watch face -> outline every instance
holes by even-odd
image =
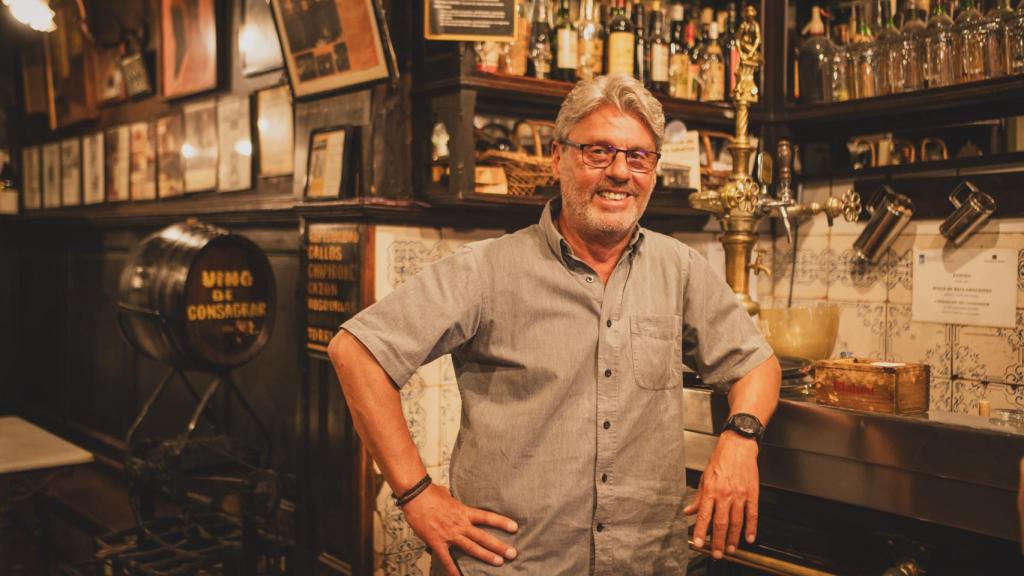
[[[751,415],[741,413],[734,415],[733,422],[738,430],[751,436],[760,434],[762,426],[757,418]]]

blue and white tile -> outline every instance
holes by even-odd
[[[421,562],[426,550],[425,545],[423,549],[404,551],[395,553],[383,554],[380,559],[380,576],[427,576],[429,573],[429,555],[428,560],[427,570],[422,569]]]
[[[886,312],[885,305],[881,303],[863,303],[831,302],[840,307],[840,317],[837,341],[831,357],[837,357],[844,352],[850,353],[858,357],[879,359],[884,357],[885,349],[885,324]]]
[[[436,228],[408,226],[376,226],[374,230],[375,256],[374,268],[375,276],[374,297],[378,300],[389,294],[392,290],[421,269],[425,265],[443,256],[449,250],[441,242],[440,230]]]
[[[834,235],[830,238],[828,262],[829,266],[828,275],[829,280],[828,297],[831,301],[866,302],[884,302],[887,294],[885,266],[866,263],[855,258],[853,248],[855,236]]]
[[[952,367],[952,355],[953,325],[919,322],[912,321],[911,307],[906,305],[888,304],[886,312],[886,360],[902,362],[929,364],[932,378],[950,378]]]
[[[797,242],[795,276],[792,283],[792,298],[806,300],[827,299],[828,289],[828,236],[800,237]],[[774,297],[786,299],[790,297],[790,280],[793,269],[793,258],[792,249],[785,239],[775,238],[775,251],[773,257]]]
[[[942,249],[945,244],[944,238],[932,232],[932,226],[927,222],[921,223],[911,223],[901,236],[896,239],[887,256],[885,263],[886,270],[887,300],[894,304],[912,304],[913,298],[913,249],[929,250],[934,249]]]
[[[793,222],[794,228],[798,228],[798,236],[828,236],[831,230],[824,214],[816,214],[801,218]],[[799,192],[799,203],[808,204],[812,202],[825,203],[832,190],[831,184],[826,182],[807,186],[802,186]],[[786,236],[784,225],[780,219],[776,219],[776,231],[781,238]]]
[[[1024,310],[1017,310],[1015,328],[1000,328],[969,326],[957,326],[954,331],[953,372],[957,377],[1014,384],[1024,384]]]
[[[1012,409],[1019,410],[1024,409],[1024,386],[1018,385],[1011,385],[968,379],[953,379],[952,412],[978,415],[979,400],[988,400],[990,411],[1000,409]]]
[[[950,379],[946,378],[935,378],[933,377],[930,382],[929,389],[929,411],[952,412],[952,383]]]

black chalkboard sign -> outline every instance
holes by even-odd
[[[305,295],[307,312],[306,341],[308,349],[323,352],[341,324],[360,310],[363,305],[362,289],[363,259],[363,234],[359,225],[312,223],[308,225],[305,247]]]
[[[516,13],[515,0],[425,0],[425,38],[432,40],[497,41],[513,42],[515,35]]]

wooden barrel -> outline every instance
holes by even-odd
[[[250,240],[217,227],[190,220],[163,229],[144,239],[131,255],[121,275],[119,286],[119,319],[126,338],[136,349],[155,359],[182,368],[217,371],[238,366],[252,359],[266,343],[274,326],[275,286],[273,273],[266,255]]]

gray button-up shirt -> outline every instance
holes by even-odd
[[[554,224],[561,201],[549,202],[538,224],[503,237],[474,243],[428,268],[342,326],[366,346],[397,385],[403,386],[418,367],[448,352],[453,355],[462,401],[461,426],[451,459],[451,492],[464,503],[509,516],[520,524],[518,534],[494,533],[517,548],[519,556],[498,569],[456,552],[455,558],[464,574],[684,574],[687,565],[687,529],[683,511],[685,493],[682,374],[684,357],[706,382],[724,389],[768,358],[772,351],[726,284],[697,252],[670,237],[638,228],[606,284],[573,252]]]

